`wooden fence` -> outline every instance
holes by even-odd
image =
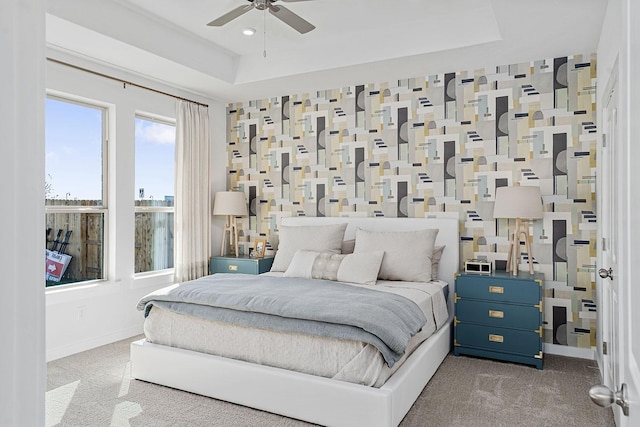
[[[65,253],[70,254],[72,258],[61,282],[47,282],[47,286],[96,279],[104,278],[103,266],[104,262],[104,223],[105,217],[103,213],[80,212],[76,213],[46,213],[46,228],[51,230],[48,236],[47,248],[50,249],[52,245],[51,241],[56,237],[58,230],[62,230],[61,239],[68,230],[72,232]],[[135,273],[173,267],[173,213],[163,212],[137,212],[135,216]],[[46,206],[99,206],[99,202],[92,200],[70,201],[54,199],[47,199]],[[172,201],[146,201],[136,201],[136,206],[172,206]]]
[[[46,213],[46,228],[51,230],[48,236],[47,249],[52,247],[52,241],[56,237],[58,230],[62,230],[61,239],[68,230],[72,232],[65,252],[73,257],[60,283],[64,283],[103,278],[104,218],[104,213]],[[98,206],[99,202],[92,200],[72,201],[53,199],[46,200],[47,206]],[[47,282],[47,286],[59,284],[56,282]]]
[[[135,273],[150,271],[154,271],[169,268],[173,268],[173,246],[174,224],[174,216],[172,212],[137,212],[135,215]],[[173,206],[173,201],[156,200],[136,200],[136,206],[143,207],[164,207]]]

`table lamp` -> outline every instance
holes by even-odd
[[[215,193],[213,215],[226,215],[226,222],[223,234],[221,250],[221,255],[225,255],[227,233],[229,233],[229,246],[235,249],[235,256],[238,257],[238,237],[236,217],[247,215],[247,205],[244,192],[235,191],[224,191]]]
[[[515,228],[510,241],[511,244],[506,267],[507,271],[512,270],[513,275],[517,275],[518,271],[518,262],[520,255],[520,239],[523,234],[528,255],[529,269],[529,273],[533,275],[533,256],[531,248],[529,231],[528,220],[542,218],[543,212],[541,193],[539,187],[523,186],[516,185],[511,187],[500,187],[496,189],[494,212],[494,218],[504,218],[516,220]]]

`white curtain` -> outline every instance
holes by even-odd
[[[175,233],[174,239],[175,261],[175,281],[179,282],[195,279],[208,274],[208,263],[211,252],[210,243],[211,212],[209,159],[210,145],[210,127],[207,107],[184,101],[177,101],[176,150]]]

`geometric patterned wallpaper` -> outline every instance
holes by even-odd
[[[577,55],[494,67],[440,74],[388,82],[366,84],[232,104],[227,109],[228,188],[244,191],[250,203],[250,216],[240,220],[242,252],[247,252],[255,237],[276,234],[280,216],[454,217],[460,221],[460,259],[486,258],[499,264],[507,258],[511,221],[492,218],[495,188],[515,184],[538,186],[544,199],[544,218],[530,224],[535,270],[545,273],[544,342],[583,348],[595,346],[596,319],[595,290],[596,228],[595,195],[596,145],[596,55]],[[526,253],[519,262],[526,268]]]

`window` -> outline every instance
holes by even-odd
[[[50,286],[104,278],[105,228],[108,204],[106,198],[106,153],[107,141],[105,124],[107,111],[101,107],[49,96],[46,101],[45,120],[46,166],[45,193],[47,239],[46,244],[46,286]]]
[[[175,125],[167,121],[148,117],[138,116],[135,123],[135,273],[141,273],[173,268],[174,200],[175,139]]]

